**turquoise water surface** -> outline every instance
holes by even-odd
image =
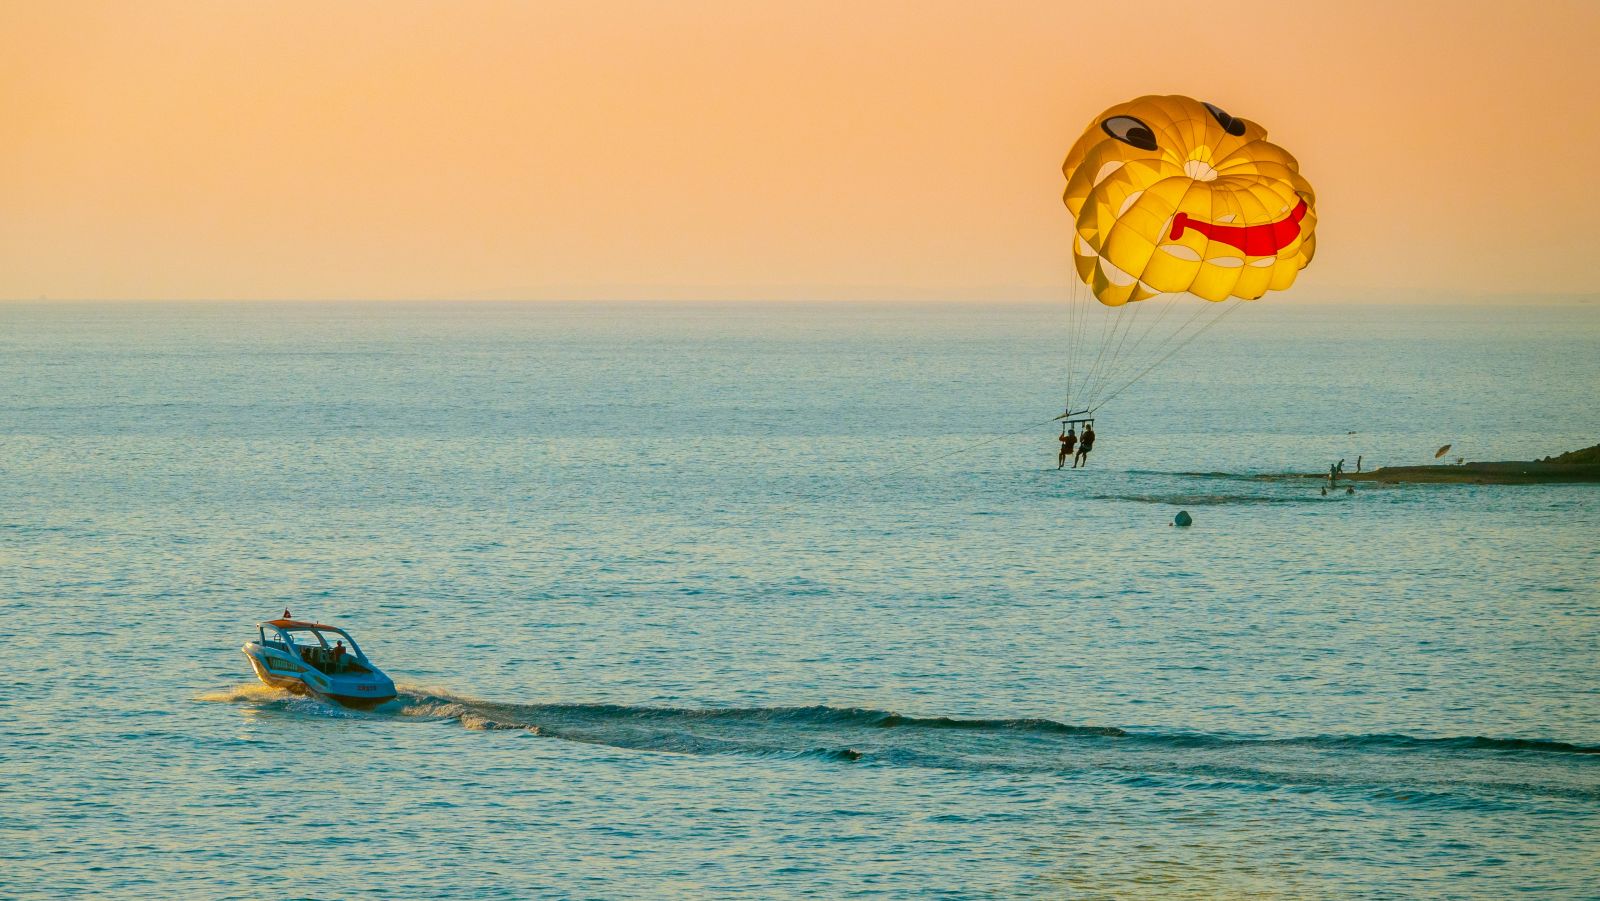
[[[1353,496],[1284,473],[1424,462],[1446,441],[1471,460],[1529,459],[1600,441],[1600,306],[1256,306],[1240,311],[1102,410],[1090,469],[1056,472],[1053,427],[1064,369],[1060,310],[1049,306],[132,304],[0,304],[0,721],[0,897],[238,898],[817,897],[1594,897],[1600,836],[1600,486],[1359,486]],[[346,711],[256,685],[239,646],[282,608],[348,627],[402,690],[375,712]]]

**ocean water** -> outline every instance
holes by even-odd
[[[1600,897],[1600,486],[1358,486],[1353,496],[1284,473],[1424,462],[1446,441],[1470,459],[1528,459],[1600,441],[1600,306],[1299,306],[1263,303],[1237,313],[1103,409],[1089,469],[1056,472],[1054,433],[1064,370],[1060,309],[1046,306],[245,304],[0,305],[0,817],[0,898],[1054,897]],[[351,712],[256,685],[239,646],[282,608],[346,626],[401,687],[401,698],[373,712]]]

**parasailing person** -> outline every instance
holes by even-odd
[[[1092,449],[1095,439],[1095,434],[1092,422],[1087,423],[1078,446],[1077,454],[1074,459],[1073,468],[1079,468],[1080,463],[1086,468],[1088,455]]]
[[[1065,467],[1067,459],[1073,455],[1075,446],[1078,440],[1074,430],[1070,425],[1064,425],[1062,433],[1059,438],[1060,446],[1058,457],[1058,470]]]

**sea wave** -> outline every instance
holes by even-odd
[[[1328,735],[1297,739],[1279,739],[1270,741],[1332,747],[1359,747],[1409,749],[1429,751],[1438,750],[1492,751],[1512,753],[1524,752],[1558,754],[1600,755],[1600,746],[1541,739],[1499,738],[1484,736],[1464,736],[1433,738],[1421,738],[1400,734],[1385,734],[1380,733],[1350,736]]]

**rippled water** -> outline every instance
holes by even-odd
[[[1048,416],[1059,406],[1060,313],[1047,307],[224,305],[0,305],[0,626],[0,897],[599,897],[943,894],[952,897],[1475,897],[1591,895],[1600,836],[1600,487],[1370,486],[1322,497],[1314,480],[1270,477],[1362,454],[1366,465],[1424,462],[1445,441],[1472,459],[1530,458],[1595,443],[1600,433],[1600,309],[1590,307],[1251,307],[1141,382],[1102,416],[1091,469],[1057,473]],[[350,712],[255,685],[238,645],[281,608],[348,626],[403,692],[376,712]],[[1187,531],[1168,525],[1180,507],[1196,517]]]

